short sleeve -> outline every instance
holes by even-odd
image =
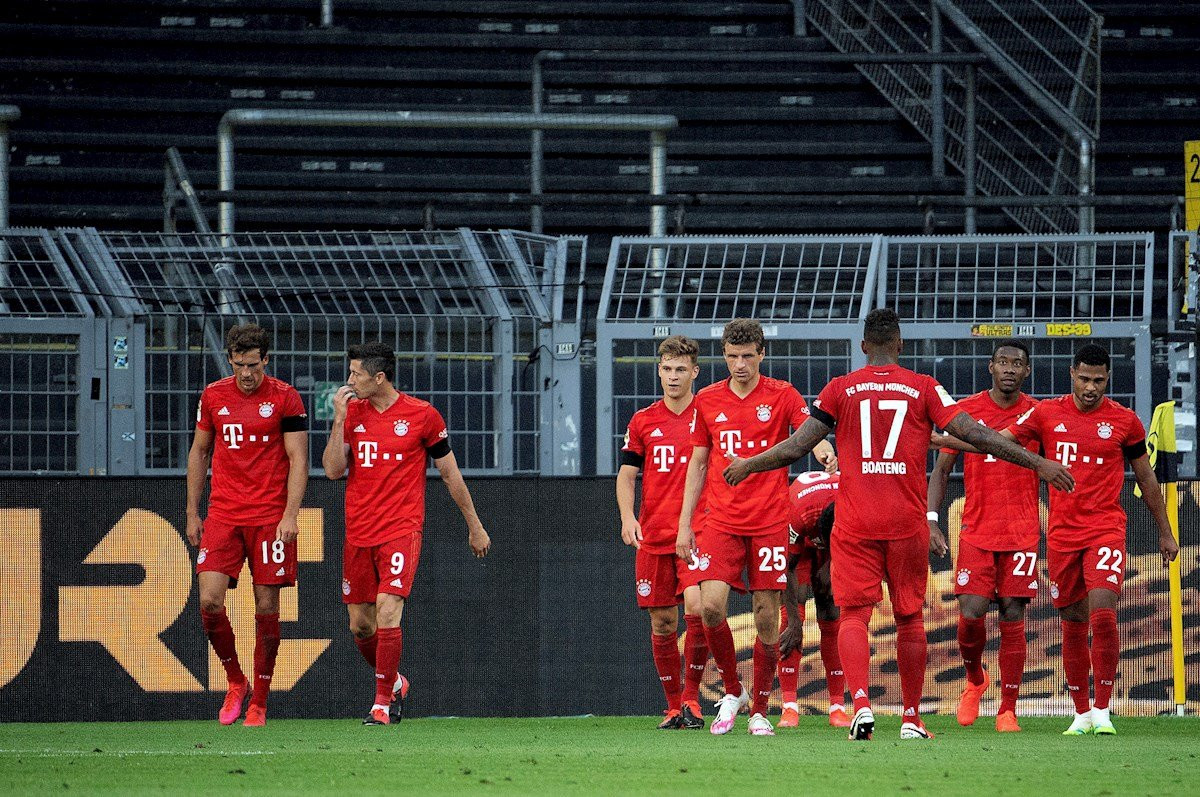
[[[711,433],[705,421],[698,401],[693,412],[692,426],[691,431],[691,442],[694,447],[712,448]]]
[[[925,392],[928,415],[935,425],[944,429],[961,410],[957,403],[945,388],[933,378],[929,376],[929,382],[932,389]]]
[[[282,432],[306,431],[308,427],[308,418],[306,409],[301,398],[295,388],[289,386],[285,393],[281,424]]]
[[[429,406],[425,426],[425,434],[422,441],[425,448],[429,449],[435,446],[441,441],[448,441],[448,433],[447,426],[443,418],[436,408]]]
[[[831,428],[835,427],[838,419],[839,407],[838,408],[839,389],[832,380],[822,389],[810,410],[812,416]]]
[[[1129,411],[1129,420],[1122,443],[1123,447],[1129,447],[1145,441],[1146,435],[1145,429],[1139,417],[1134,412]]]
[[[1036,404],[1020,417],[1006,430],[1014,435],[1017,443],[1024,446],[1033,440],[1040,443],[1042,430],[1041,425],[1042,417],[1044,413],[1041,409],[1042,404]]]
[[[623,443],[621,450],[627,452],[640,456],[644,456],[644,445],[640,433],[640,427],[637,414],[630,420],[625,433]]]
[[[789,386],[788,394],[791,399],[791,404],[789,412],[789,423],[793,429],[799,429],[802,424],[810,417],[810,412],[806,402],[803,397],[794,386]]]
[[[214,428],[210,415],[210,408],[208,404],[209,391],[206,389],[201,395],[197,403],[196,428],[206,432],[211,432]]]

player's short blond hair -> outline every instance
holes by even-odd
[[[722,348],[726,345],[736,345],[755,344],[757,352],[762,352],[765,348],[765,336],[762,326],[757,320],[749,319],[736,319],[725,325],[722,337]]]
[[[673,335],[663,340],[658,347],[658,353],[660,360],[679,358],[690,358],[694,366],[698,364],[699,346],[696,340],[682,335]]]

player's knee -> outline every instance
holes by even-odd
[[[709,627],[714,627],[719,625],[725,621],[725,607],[717,603],[712,603],[706,602],[702,605],[701,614],[703,624]]]
[[[202,612],[212,614],[221,612],[224,607],[224,603],[223,596],[219,595],[209,595],[201,594],[200,599],[200,607]]]
[[[376,628],[374,623],[364,620],[360,620],[356,621],[352,620],[349,625],[350,631],[356,640],[363,640],[368,639],[376,633]]]

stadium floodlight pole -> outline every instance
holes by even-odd
[[[0,229],[6,229],[9,225],[9,123],[16,121],[20,118],[20,111],[18,107],[13,105],[0,105]]]
[[[230,192],[234,191],[235,167],[234,130],[239,127],[285,126],[290,127],[355,127],[541,130],[565,130],[658,133],[651,140],[650,162],[663,164],[660,179],[651,186],[651,196],[665,196],[665,145],[667,132],[677,129],[679,123],[676,116],[664,114],[561,114],[386,111],[335,111],[238,109],[227,111],[218,124],[218,190],[225,195],[218,205],[219,234],[230,235],[235,228],[235,206]],[[665,206],[653,205],[651,235],[665,235]],[[653,208],[661,208],[660,215],[654,215]]]

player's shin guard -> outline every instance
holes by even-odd
[[[1001,682],[1001,702],[997,713],[1015,712],[1027,654],[1027,643],[1024,619],[1015,621],[1000,621],[999,626],[1001,639],[998,657]]]
[[[709,655],[708,645],[703,625],[700,616],[685,614],[686,633],[685,642],[685,667],[684,684],[681,698],[683,702],[698,702],[700,687]]]
[[[266,706],[280,641],[279,614],[255,614],[256,632],[256,641],[254,655],[254,680],[251,705]]]
[[[968,618],[964,616],[960,616],[958,624],[958,643],[960,652],[966,672],[967,680],[971,683],[977,685],[982,684],[985,678],[982,663],[982,656],[986,643],[986,623],[985,618]]]
[[[212,613],[201,610],[202,623],[205,632],[215,653],[226,671],[227,680],[231,683],[245,682],[246,678],[240,666],[236,649],[235,636],[224,606],[220,611]]]
[[[778,663],[778,677],[781,693],[781,699],[782,703],[796,702],[799,677],[798,669],[802,654],[801,648],[799,646],[786,655],[780,657]],[[780,628],[781,632],[788,627],[786,611],[781,609],[781,621]],[[802,622],[804,618],[804,607],[800,606],[800,618]]]
[[[818,620],[818,625],[821,633],[820,646],[820,653],[826,676],[830,705],[842,705],[845,698],[845,679],[840,655],[838,647],[838,638],[839,620]]]
[[[927,641],[924,625],[923,612],[919,611],[910,615],[896,616],[897,661],[901,685],[904,722],[920,723],[919,706],[923,690],[927,663]]]
[[[1068,691],[1074,703],[1076,714],[1083,714],[1090,711],[1089,688],[1090,659],[1087,641],[1088,633],[1088,623],[1065,620],[1061,621],[1063,640],[1062,650],[1064,670]]]
[[[723,682],[726,694],[741,695],[742,687],[738,674],[736,649],[731,630],[728,625],[727,621],[722,621],[719,625],[711,627],[705,625],[705,630],[708,646]]]
[[[665,696],[668,710],[673,710],[677,711],[681,709],[681,698],[680,675],[682,660],[678,649],[676,633],[652,634],[652,648],[655,665]]]
[[[376,665],[376,655],[378,638],[377,633],[372,633],[371,636],[364,638],[355,637],[355,643],[357,648],[371,668],[374,669]]]
[[[380,627],[375,634],[378,638],[376,654],[375,691],[374,704],[382,706],[389,706],[393,698],[393,687],[397,675],[402,652],[402,632],[400,627],[384,628]]]
[[[855,711],[870,706],[869,691],[870,647],[868,632],[868,626],[873,609],[872,605],[855,607],[843,608],[838,631],[839,654],[844,668],[846,685],[851,694]]]
[[[750,715],[767,713],[770,696],[774,688],[777,666],[779,659],[779,643],[766,644],[760,638],[756,637],[753,659],[754,676],[753,691],[753,703]]]
[[[1091,662],[1094,679],[1095,699],[1094,704],[1097,709],[1108,709],[1119,663],[1120,647],[1116,611],[1110,608],[1093,609],[1090,614],[1090,622],[1092,635]]]

